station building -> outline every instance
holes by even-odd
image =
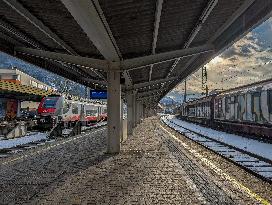
[[[52,87],[21,71],[15,68],[11,69],[6,69],[4,68],[0,70],[0,119],[4,119],[11,120],[21,116],[20,115],[22,110],[32,111],[36,110],[39,104],[41,97],[49,94],[55,91]]]

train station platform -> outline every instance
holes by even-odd
[[[0,159],[0,204],[132,204],[268,204],[272,202],[272,189],[271,185],[260,180],[236,166],[183,137],[161,123],[158,117],[152,117],[145,119],[135,128],[132,134],[122,145],[120,154],[112,155],[106,153],[107,128],[103,127],[81,135],[55,142],[47,146],[43,146],[6,159]]]

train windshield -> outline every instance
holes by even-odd
[[[86,110],[86,115],[89,116],[96,116],[97,114],[97,110]]]
[[[56,102],[57,104],[58,97],[52,97],[48,98],[45,98],[43,105],[44,108],[55,108]]]

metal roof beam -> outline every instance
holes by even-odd
[[[176,77],[171,77],[173,78],[164,79],[156,80],[148,82],[141,83],[135,84],[133,86],[134,89],[137,89],[150,86],[166,82],[169,82],[174,80],[178,78]]]
[[[29,44],[36,48],[40,48],[40,49],[44,47],[38,43],[32,39],[31,39],[27,36],[19,31],[15,28],[9,24],[7,23],[2,20],[0,20],[0,27],[9,33],[15,36],[19,39],[20,39],[19,41]],[[16,41],[18,41],[17,38]]]
[[[53,32],[38,19],[33,15],[17,1],[15,0],[3,0],[4,2],[12,8],[19,14],[29,22],[37,28],[56,43],[62,47],[64,49],[71,54],[77,55],[76,54],[76,52],[62,40]]]
[[[5,2],[14,9],[31,23],[53,40],[55,42],[61,46],[67,51],[71,54],[76,55],[77,55],[77,53],[48,28],[39,20],[35,17],[16,1],[12,0],[12,1]],[[4,28],[6,30],[16,36],[23,41],[31,45],[36,48],[41,49],[45,49],[45,47],[41,45],[37,42],[31,39],[25,35],[15,29],[11,26],[4,22],[0,20],[0,27]],[[105,79],[99,72],[96,72],[97,75],[102,78]]]
[[[107,60],[114,61],[119,61],[120,59],[119,53],[120,53],[112,35],[108,26],[106,23],[106,20],[100,7],[98,1],[94,0],[93,1],[79,0],[75,1],[67,0],[61,0],[64,5],[68,10],[89,38],[100,52]]]
[[[208,4],[202,13],[199,19],[197,24],[191,33],[188,40],[187,41],[184,46],[184,48],[188,48],[192,42],[195,38],[197,34],[198,34],[202,27],[205,22],[216,5],[217,5],[218,1],[219,0],[210,0],[208,3]]]
[[[208,40],[208,43],[210,43],[212,42],[219,36],[238,18],[253,4],[255,0],[247,0],[249,1],[245,1],[241,6],[232,16],[232,17],[227,20],[226,23],[222,25],[220,29]],[[182,66],[182,68],[178,74],[180,76],[183,72],[183,71],[187,70],[188,67],[195,61],[198,56],[196,55],[187,62],[183,68]],[[221,49],[222,52],[228,45]],[[219,52],[215,53],[213,57],[215,57],[218,53]]]
[[[153,40],[152,47],[152,53],[154,56],[156,50],[158,35],[159,28],[160,22],[161,13],[162,9],[163,0],[157,0],[156,7],[155,19],[154,24]],[[149,81],[151,81],[153,69],[153,65],[151,65],[150,68],[149,77]]]
[[[206,20],[216,5],[217,5],[218,1],[219,0],[210,0],[208,3],[208,4],[202,13],[199,19],[197,24],[193,30],[192,31],[190,35],[183,48],[188,48],[194,39],[201,29]],[[167,77],[169,77],[179,62],[181,58],[177,58],[171,67],[168,73]]]
[[[177,58],[182,58],[192,56],[203,53],[212,52],[214,51],[214,46],[210,44],[211,45],[206,45],[190,48],[183,49],[179,50],[161,53],[147,56],[130,59],[125,60],[121,62],[120,61],[121,66],[121,70],[132,70],[140,68],[148,65],[157,64],[168,61],[170,61]]]
[[[209,40],[208,42],[212,42],[213,41],[219,36],[238,18],[256,1],[254,0],[248,0],[244,2],[233,14],[216,32]]]
[[[23,54],[28,55],[34,56],[40,58],[61,62],[71,65],[75,65],[79,66],[107,71],[109,68],[110,64],[111,63],[105,60],[94,59],[85,57],[77,56],[70,55],[47,51],[22,47],[15,47],[15,51]]]
[[[24,54],[32,55],[37,57],[51,59],[51,60],[60,61],[68,64],[75,65],[97,69],[101,70],[108,71],[109,69],[114,70],[124,71],[134,69],[136,67],[153,64],[157,64],[163,62],[175,59],[176,58],[181,58],[196,55],[202,53],[213,52],[213,46],[209,45],[202,46],[174,51],[173,51],[152,55],[138,58],[130,59],[119,62],[112,62],[105,60],[96,59],[90,58],[59,53],[47,51],[36,49],[21,47],[16,47],[14,51],[20,52]]]
[[[4,33],[0,32],[0,39],[2,39],[14,45],[14,44],[17,45],[24,46],[24,44],[19,41],[18,40],[13,38],[9,36]]]
[[[106,60],[112,61],[114,62],[118,62],[122,60],[122,56],[112,33],[106,19],[100,6],[98,0],[89,1],[83,0],[72,1],[70,0],[61,0],[62,2],[81,27],[88,37],[93,43]],[[124,78],[125,76],[126,84],[128,87],[132,86],[132,80],[128,72],[126,70],[123,74]]]
[[[161,13],[162,9],[163,0],[157,0],[156,8],[155,19],[154,26],[153,39],[152,50],[152,54],[153,54],[157,53],[155,52],[157,43],[158,34],[160,22]]]

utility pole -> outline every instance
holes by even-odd
[[[204,95],[205,93],[206,97],[208,96],[208,92],[207,79],[207,70],[205,66],[203,66],[202,69],[202,91],[203,89],[202,95]]]
[[[186,102],[187,98],[186,100],[187,96],[187,87],[186,78],[185,81],[185,85],[184,90],[185,88],[184,94],[184,98],[183,102]]]

